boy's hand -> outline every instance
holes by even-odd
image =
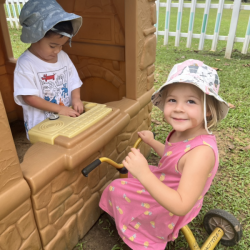
[[[82,114],[84,110],[84,106],[81,100],[77,98],[78,99],[74,98],[76,99],[72,99],[72,105],[73,109],[79,113],[80,114]]]
[[[78,112],[71,108],[66,106],[60,106],[60,108],[58,114],[72,117],[78,117],[80,114]]]
[[[144,175],[151,173],[151,172],[148,166],[148,163],[144,156],[141,154],[139,149],[132,148],[131,151],[122,163],[132,175],[138,179]]]
[[[58,114],[67,116],[76,117],[80,115],[80,113],[73,109],[69,107],[65,106],[63,106],[47,101],[40,97],[32,95],[27,95],[29,96],[22,96],[25,103],[31,106],[41,110],[53,112]]]
[[[154,140],[154,136],[152,132],[148,130],[146,130],[138,132],[139,137],[147,144],[151,146],[151,142]]]

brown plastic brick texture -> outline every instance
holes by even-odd
[[[65,10],[83,16],[83,25],[77,35],[73,38],[72,47],[65,45],[63,49],[67,52],[76,67],[83,84],[81,91],[81,97],[82,101],[104,104],[112,108],[112,112],[88,129],[71,138],[60,136],[56,137],[53,145],[42,142],[37,142],[28,149],[21,164],[19,163],[9,124],[11,122],[22,119],[22,109],[13,102],[13,73],[15,67],[4,9],[4,0],[0,0],[0,89],[2,97],[0,99],[0,155],[0,249],[11,249],[15,250],[24,249],[72,249],[77,243],[79,238],[83,237],[98,219],[101,213],[98,203],[103,189],[115,178],[119,178],[116,170],[103,163],[85,178],[80,172],[83,168],[99,157],[108,157],[117,162],[121,162],[137,139],[137,131],[150,129],[152,105],[150,99],[153,92],[154,72],[154,65],[156,50],[155,24],[156,18],[156,7],[154,1],[126,0],[77,0],[73,1],[57,0]],[[145,156],[149,154],[150,148],[143,144],[139,147]]]

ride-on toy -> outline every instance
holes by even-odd
[[[227,212],[223,210],[219,209],[214,209],[209,211],[208,211],[204,217],[203,222],[204,227],[208,234],[210,234],[208,238],[202,246],[201,249],[199,246],[192,232],[189,228],[188,225],[184,226],[181,230],[184,235],[191,250],[213,250],[220,241],[223,246],[233,246],[238,243],[242,236],[242,229],[240,224],[238,220],[234,216]],[[127,169],[122,165],[124,164],[119,164],[108,158],[103,157],[96,160],[90,164],[82,170],[82,174],[87,178],[88,174],[103,162],[106,162],[114,166],[120,173],[120,178],[126,178],[128,173]],[[141,141],[140,137],[135,143],[133,147],[137,149]]]

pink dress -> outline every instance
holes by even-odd
[[[119,235],[129,247],[135,250],[155,249],[160,250],[165,248],[168,241],[174,241],[178,236],[179,230],[197,216],[202,206],[204,196],[208,190],[217,171],[218,165],[218,151],[215,136],[211,135],[203,135],[183,141],[175,143],[167,142],[173,132],[171,132],[167,138],[163,156],[159,162],[158,167],[150,166],[151,171],[166,185],[172,189],[177,190],[180,180],[182,174],[178,172],[177,165],[180,158],[187,152],[198,146],[203,145],[209,146],[213,149],[215,156],[215,165],[208,177],[204,190],[194,206],[189,213],[184,216],[177,216],[168,211],[157,202],[145,189],[140,182],[129,174],[129,177],[125,179],[116,179],[104,190],[100,202],[100,207],[114,218]]]

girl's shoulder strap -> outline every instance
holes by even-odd
[[[196,142],[194,146],[195,147],[203,145],[209,146],[213,151],[215,156],[215,165],[214,170],[217,171],[217,169],[219,161],[219,154],[217,145],[216,138],[215,136],[211,134],[212,135],[202,135],[197,137]]]
[[[215,136],[211,134],[212,135],[202,135],[199,137],[203,145],[206,145],[212,147],[213,149],[217,149],[218,152],[217,144],[216,139],[216,137]]]

